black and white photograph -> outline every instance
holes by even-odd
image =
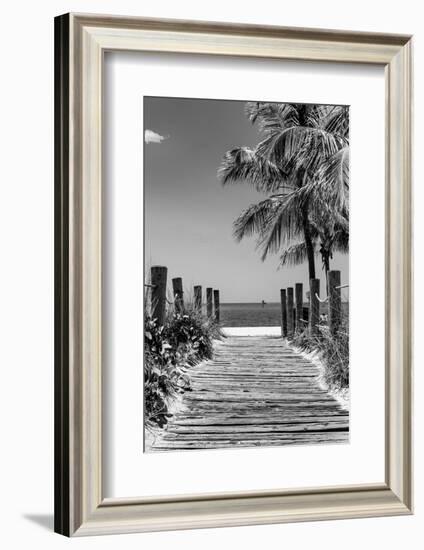
[[[158,97],[143,97],[144,126],[144,362],[143,366],[144,452],[156,452],[349,443],[349,106],[239,100]]]

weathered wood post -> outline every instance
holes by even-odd
[[[296,309],[296,331],[301,332],[303,325],[302,321],[303,317],[303,283],[296,283],[295,286]]]
[[[168,267],[160,266],[151,266],[151,302],[152,318],[156,318],[159,326],[163,325],[165,320],[166,306],[167,269]]]
[[[320,318],[320,305],[318,300],[320,289],[320,280],[315,278],[310,280],[310,297],[309,320],[309,331],[310,335],[316,335],[318,332],[318,326]]]
[[[173,278],[172,281],[174,300],[175,307],[175,311],[178,313],[182,313],[182,312],[184,308],[183,287],[182,278],[178,277],[179,278]]]
[[[220,301],[219,290],[213,290],[214,302],[215,318],[215,320],[218,324],[220,321]]]
[[[209,287],[207,289],[206,287],[206,292],[207,312],[207,317],[210,318],[212,317],[213,313],[213,289]]]
[[[341,291],[340,286],[341,276],[339,270],[332,270],[328,272],[329,298],[329,310],[328,315],[330,332],[333,335],[337,334],[341,323]]]
[[[288,337],[292,337],[294,332],[294,327],[293,304],[293,287],[288,287],[287,290],[287,313],[288,311],[287,320],[287,335]]]
[[[196,285],[195,287],[194,285],[194,306],[195,310],[199,313],[201,313],[202,305],[202,288],[200,285]]]
[[[286,289],[280,289],[281,309],[281,335],[284,337],[288,336],[287,335],[287,296]]]

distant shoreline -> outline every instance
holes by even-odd
[[[221,326],[226,327],[248,327],[275,327],[280,326],[281,320],[281,306],[279,302],[267,302],[264,304],[256,302],[244,303],[246,302],[228,302],[220,304],[220,318]],[[320,304],[320,313],[324,315],[327,314],[328,307],[327,303]],[[345,302],[342,304],[345,311],[349,311],[349,303]],[[302,307],[306,308],[309,306],[308,302],[304,302]]]

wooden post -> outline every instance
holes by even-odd
[[[175,307],[175,311],[178,313],[182,313],[182,312],[184,308],[183,287],[182,278],[178,277],[179,278],[173,278],[172,281],[174,300]]]
[[[309,331],[312,336],[318,334],[318,326],[320,318],[320,304],[318,299],[320,290],[320,279],[310,279],[310,297],[309,320]]]
[[[167,267],[161,266],[153,266],[151,269],[151,304],[152,318],[157,320],[158,325],[162,326],[165,320],[166,306],[167,269]]]
[[[219,323],[220,321],[220,301],[219,290],[213,290],[214,301],[215,317],[216,322]]]
[[[332,270],[328,272],[329,295],[329,308],[328,315],[330,332],[333,335],[337,334],[341,323],[341,291],[340,286],[341,276],[339,270]]]
[[[287,319],[287,335],[288,337],[292,337],[294,332],[294,327],[293,304],[293,287],[289,287],[288,289],[287,287],[287,313],[288,311]]]
[[[202,307],[202,288],[200,285],[196,285],[195,287],[194,285],[194,306],[195,310],[199,313],[201,313]]]
[[[287,335],[287,299],[286,290],[284,289],[280,289],[281,307],[281,335],[284,337],[288,336]]]
[[[296,309],[296,328],[298,332],[301,332],[303,325],[302,321],[303,317],[303,283],[296,283],[295,286]]]
[[[207,313],[207,317],[210,318],[212,317],[213,313],[213,289],[209,287],[206,290]]]
[[[302,321],[303,319],[304,323],[302,323],[303,328],[308,326],[309,316],[309,307],[305,306],[302,309]]]

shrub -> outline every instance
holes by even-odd
[[[157,320],[145,316],[144,375],[144,389],[145,419],[148,426],[157,425],[162,428],[167,422],[170,416],[169,409],[170,402],[184,387],[188,383],[178,365],[182,358],[179,350],[173,348],[167,340],[164,327],[157,324]]]
[[[184,312],[180,313],[169,311],[164,326],[158,326],[157,321],[145,313],[144,378],[144,389],[145,419],[147,427],[164,427],[171,416],[170,407],[178,394],[189,390],[189,380],[185,373],[187,369],[203,360],[212,358],[213,350],[213,339],[222,337],[219,327],[214,321],[207,319],[198,312],[191,308],[187,308]]]
[[[201,314],[189,310],[183,313],[177,313],[172,316],[165,327],[165,334],[172,348],[184,351],[186,355],[186,360],[188,364],[192,365],[196,364],[199,360],[212,358],[213,349],[213,327],[211,323],[203,318]]]
[[[324,367],[324,380],[330,389],[341,389],[349,387],[349,336],[348,315],[342,315],[342,322],[339,330],[335,336],[331,334],[328,326],[322,324],[318,326],[318,333],[314,336],[309,335],[308,331],[305,330],[297,334],[291,339],[291,343],[302,350],[310,352],[317,351]]]

